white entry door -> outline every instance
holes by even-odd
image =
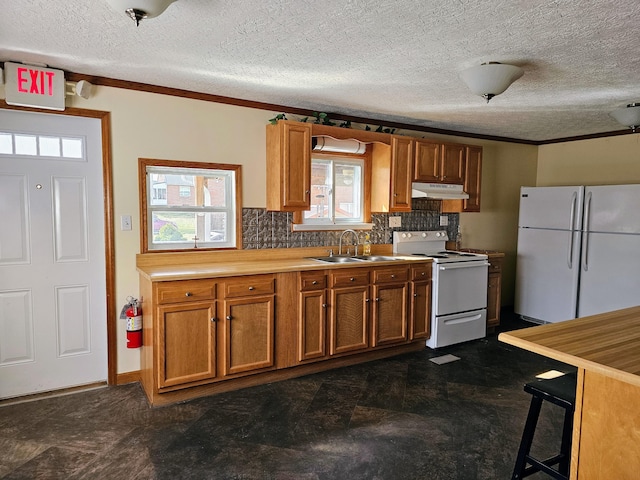
[[[59,115],[0,110],[0,399],[107,380],[106,292],[104,222],[104,205],[102,171],[101,122],[97,119]]]

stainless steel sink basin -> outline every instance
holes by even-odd
[[[380,261],[392,261],[399,260],[396,258],[391,256],[375,255],[359,255],[359,256],[352,257],[362,261],[366,261],[375,262]]]
[[[311,259],[322,262],[329,263],[348,263],[365,262],[369,262],[390,261],[397,260],[397,258],[388,256],[376,255],[360,255],[358,256],[333,256],[315,257],[311,257]]]
[[[313,257],[310,259],[314,260],[327,263],[358,263],[364,261],[355,257],[337,256],[326,256],[324,257]]]

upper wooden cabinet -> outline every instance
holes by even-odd
[[[312,125],[307,123],[284,121],[279,121],[276,125],[267,125],[267,210],[280,211],[303,211],[310,209],[311,155],[311,147]]]
[[[463,201],[462,212],[480,212],[480,206],[481,178],[482,156],[482,147],[472,146],[467,146],[464,164],[464,191],[469,194],[469,199]]]
[[[407,137],[393,135],[389,144],[373,144],[371,153],[372,163],[371,212],[406,212],[411,211],[411,187],[413,172],[414,139]]]
[[[481,186],[482,155],[483,149],[478,146],[463,146],[464,150],[463,167],[463,188],[465,192],[469,194],[469,198],[465,200],[443,200],[442,205],[442,213],[480,212]]]
[[[413,180],[417,182],[436,183],[459,184],[463,184],[463,163],[466,152],[464,145],[439,143],[425,140],[415,140],[414,174]]]

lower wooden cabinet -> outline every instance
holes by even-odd
[[[432,270],[431,264],[416,265],[411,267],[411,288],[410,293],[411,297],[410,311],[409,334],[410,340],[417,339],[426,339],[430,338],[431,332]]]
[[[172,305],[163,305],[158,308],[157,322],[158,354],[158,386],[162,388],[188,383],[215,379],[217,375],[216,369],[217,363],[216,327],[217,321],[215,314],[215,302],[207,301],[201,301]]]
[[[501,287],[502,265],[503,260],[502,256],[489,255],[489,261],[487,295],[487,327],[492,328],[500,325],[501,297]]]
[[[330,272],[330,282],[331,288],[329,308],[330,331],[329,335],[330,339],[329,343],[331,355],[366,350],[369,346],[369,270],[364,268],[357,269],[341,269]]]
[[[409,268],[405,266],[373,270],[372,301],[372,347],[406,342],[408,338],[408,290]]]
[[[143,386],[152,405],[196,397],[198,392],[213,392],[257,384],[292,375],[292,368],[314,371],[420,349],[416,340],[429,334],[430,296],[430,267],[415,268],[402,264],[359,267],[193,280],[153,281],[141,275],[140,287],[143,300],[143,348],[141,352],[141,377]],[[326,367],[318,366],[317,362],[325,362]]]

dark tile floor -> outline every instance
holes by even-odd
[[[484,339],[441,349],[423,351],[328,372],[158,408],[149,408],[139,384],[110,387],[0,407],[0,479],[196,479],[269,480],[509,479],[530,399],[521,387],[537,373],[553,368],[569,372],[570,367],[498,342],[495,333]],[[550,454],[558,446],[562,412],[557,407],[544,405],[534,447],[542,455]],[[449,352],[462,360],[438,366],[428,359]],[[527,325],[506,314],[503,330]]]

